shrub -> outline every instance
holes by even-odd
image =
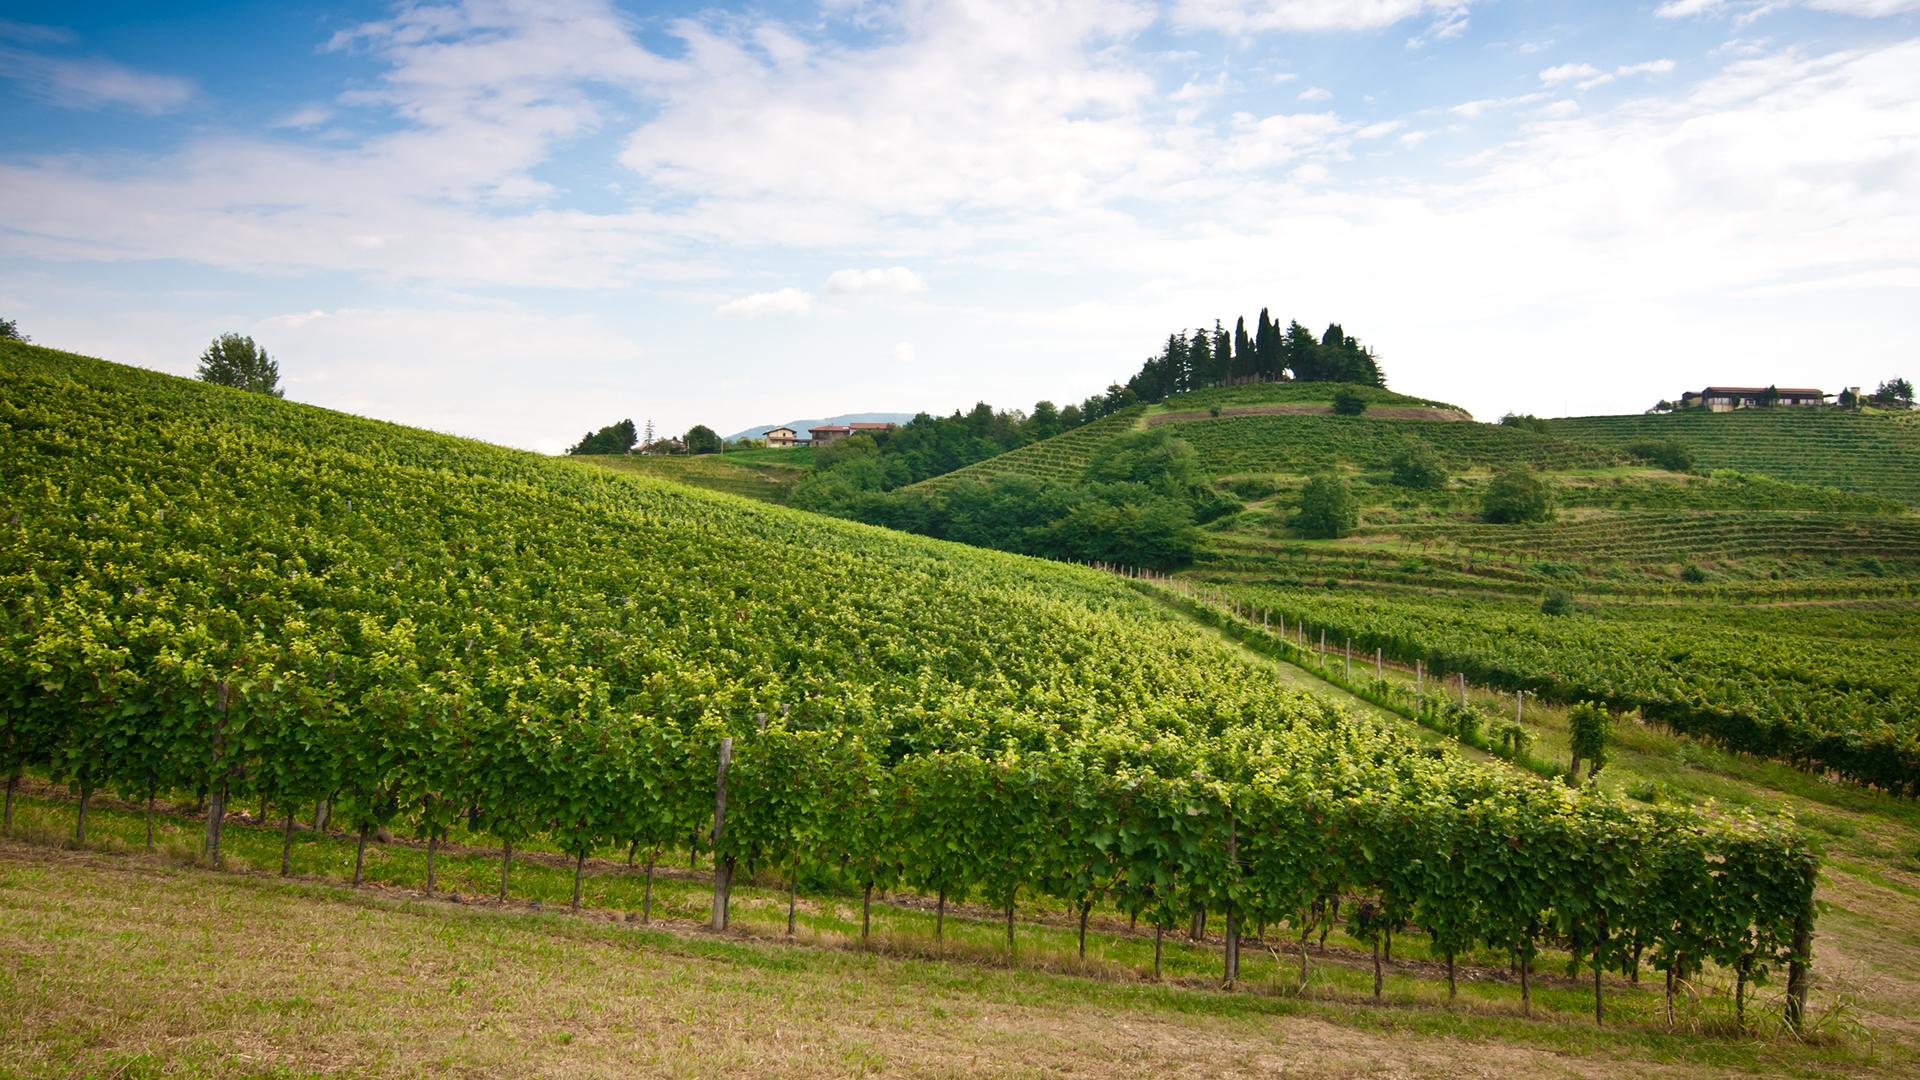
[[[1693,468],[1693,460],[1690,450],[1683,444],[1674,439],[1658,440],[1648,440],[1634,441],[1624,449],[1630,456],[1673,472],[1687,472]]]
[[[1289,523],[1307,537],[1327,539],[1345,536],[1353,530],[1358,520],[1358,502],[1344,478],[1330,474],[1322,474],[1311,479],[1303,488],[1297,512]]]
[[[1349,389],[1342,388],[1334,393],[1332,400],[1332,414],[1343,416],[1357,416],[1365,412],[1368,403],[1361,396]]]
[[[1523,466],[1508,466],[1495,475],[1482,499],[1481,517],[1489,523],[1515,523],[1547,520],[1552,516],[1552,491],[1541,477]]]
[[[1573,611],[1574,607],[1573,599],[1570,593],[1565,590],[1556,588],[1548,590],[1542,602],[1541,609],[1542,613],[1551,616],[1558,616],[1567,614]]]
[[[1390,464],[1392,482],[1399,486],[1415,489],[1428,490],[1438,489],[1446,486],[1448,477],[1439,460],[1430,449],[1422,445],[1415,445],[1404,449],[1393,458]]]
[[[1680,573],[1681,580],[1691,584],[1700,584],[1708,581],[1708,575],[1702,568],[1696,565],[1689,564]]]

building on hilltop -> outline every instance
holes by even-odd
[[[866,422],[855,422],[848,424],[834,424],[815,426],[810,432],[812,444],[817,446],[830,444],[858,434],[871,434],[894,429],[896,425],[892,423]]]
[[[1754,387],[1732,387],[1710,386],[1701,391],[1684,393],[1678,403],[1680,409],[1703,408],[1712,412],[1726,412],[1744,408],[1754,408],[1780,406],[1816,406],[1826,404],[1828,395],[1817,389],[1806,388]]]
[[[776,427],[765,432],[763,436],[769,448],[789,449],[809,445],[809,440],[800,437],[792,427]]]

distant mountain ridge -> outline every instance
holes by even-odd
[[[802,438],[810,437],[812,427],[831,424],[868,423],[889,423],[903,424],[913,419],[915,414],[891,412],[864,412],[862,413],[844,414],[822,419],[796,420],[781,424],[770,424],[749,428],[726,437],[726,442],[733,442],[743,439],[760,439],[767,431],[780,427],[790,427]]]

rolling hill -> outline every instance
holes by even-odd
[[[1199,623],[1157,588],[1097,572],[888,532],[591,464],[525,454],[18,344],[0,344],[0,740],[38,837],[57,817],[129,844],[157,793],[163,834],[197,836],[194,799],[204,794],[210,842],[231,819],[231,846],[254,864],[299,852],[308,874],[417,889],[437,850],[464,890],[486,877],[556,906],[652,904],[655,863],[711,860],[713,875],[662,885],[662,902],[685,918],[737,872],[748,933],[791,936],[798,895],[812,941],[851,945],[876,889],[897,899],[900,955],[946,955],[946,922],[964,921],[972,958],[1013,965],[1016,941],[1058,940],[1040,963],[1138,982],[1160,974],[1162,936],[1199,915],[1229,934],[1168,962],[1198,987],[1236,969],[1243,935],[1273,950],[1338,927],[1324,991],[1363,998],[1374,911],[1398,912],[1393,949],[1421,966],[1393,975],[1440,1016],[1453,972],[1482,1006],[1565,1026],[1604,995],[1612,1018],[1653,1030],[1662,997],[1626,977],[1642,959],[1694,955],[1688,976],[1717,988],[1742,971],[1784,971],[1811,919],[1816,864],[1805,833],[1768,813],[1633,797],[1612,780],[1576,789],[1301,691],[1297,672]],[[1421,542],[1393,530],[1444,525],[1471,484],[1410,502],[1368,497],[1386,538],[1318,543],[1324,551],[1398,545],[1402,564]],[[1363,484],[1373,484],[1352,419],[1282,412],[1212,417],[1181,427],[1297,422]],[[1204,562],[1196,578],[1284,610],[1287,555]],[[0,874],[0,940],[12,941],[15,909],[77,947],[91,931],[16,897]],[[1272,494],[1219,525],[1219,538],[1287,544]],[[1616,974],[1577,984],[1544,974],[1517,987],[1505,975],[1517,947],[1529,972],[1592,957]],[[1570,477],[1672,487],[1694,482],[1572,457]],[[1450,436],[1461,466],[1516,456],[1514,435]],[[87,863],[44,870],[8,841],[0,856],[41,881],[106,881]],[[64,966],[62,1000],[83,1000],[119,977],[109,966]],[[1090,915],[1108,967],[1071,967],[1072,922]],[[1853,516],[1807,517],[1806,551],[1845,545]],[[294,820],[320,802],[348,832],[294,842]],[[1859,514],[1872,543],[1906,544],[1899,514]],[[140,905],[117,902],[103,941],[137,941]],[[46,1015],[40,980],[0,987],[0,999]],[[1760,678],[1800,686],[1823,660],[1805,654]],[[798,952],[781,959],[836,987],[854,976]],[[409,855],[368,858],[376,829],[415,839]],[[1847,943],[1870,941],[1848,896],[1834,933]],[[1571,927],[1595,924],[1621,947],[1594,954]],[[716,768],[727,768],[725,828],[712,833]],[[1738,677],[1739,662],[1699,648],[1717,682]],[[1825,623],[1833,635],[1869,640],[1851,612]],[[276,928],[303,924],[298,905],[259,911]],[[258,885],[214,885],[225,904],[246,905]],[[1873,810],[1880,797],[1850,787],[1827,797]],[[1469,421],[1360,421],[1471,432]],[[1116,429],[1182,410],[1178,404],[1116,419]],[[78,1049],[60,1059],[82,1072],[100,1059]],[[1820,1043],[1795,1061],[1852,1055]],[[1285,973],[1315,964],[1303,943]],[[1153,1016],[1191,1009],[1153,998]],[[644,880],[618,860],[645,855]],[[462,933],[431,915],[440,941]],[[1743,632],[1781,633],[1759,616]]]

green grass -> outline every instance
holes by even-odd
[[[1900,1048],[1863,1039],[1842,1005],[1807,1044],[1773,1035],[1774,990],[1751,1003],[1761,1037],[1731,1037],[1716,986],[1681,1000],[1680,1031],[1667,1032],[1655,989],[1608,978],[1609,1027],[1593,1028],[1589,985],[1541,962],[1531,1017],[1522,1018],[1499,956],[1472,957],[1453,1004],[1415,933],[1397,939],[1382,1006],[1372,1005],[1369,961],[1336,931],[1329,952],[1312,957],[1310,991],[1298,993],[1296,956],[1248,950],[1238,994],[1217,992],[1218,944],[1166,943],[1167,980],[1155,984],[1130,967],[1151,944],[1108,916],[1099,920],[1084,964],[1072,956],[1072,927],[1054,911],[1021,920],[1012,967],[998,918],[972,908],[949,915],[945,943],[931,941],[931,916],[915,902],[880,905],[873,949],[857,947],[857,898],[803,896],[799,932],[788,944],[778,888],[738,889],[733,932],[718,936],[699,928],[709,898],[703,877],[678,872],[657,882],[655,927],[629,920],[636,877],[616,865],[595,866],[586,912],[564,914],[571,867],[537,851],[518,859],[509,906],[489,900],[499,866],[491,851],[450,852],[443,868],[451,884],[471,886],[460,904],[419,894],[420,853],[402,844],[378,847],[368,888],[340,886],[353,846],[345,837],[301,835],[296,878],[277,878],[278,835],[233,821],[227,830],[235,855],[225,873],[194,866],[187,854],[198,822],[165,816],[158,857],[142,854],[139,816],[103,805],[84,851],[55,843],[71,823],[71,803],[42,794],[23,799],[12,839],[0,839],[0,943],[15,959],[0,977],[0,1058],[30,1074],[173,1071],[197,1074],[366,1072],[413,1074],[535,1068],[544,1072],[774,1070],[794,1076],[853,1072],[1023,1074],[1031,1065],[1106,1076],[1141,1070],[1230,1072],[1282,1041],[1307,1040],[1292,1060],[1305,1071],[1440,1068],[1466,1039],[1480,1060],[1521,1072],[1576,1054],[1594,1071],[1635,1074],[1653,1065],[1791,1075],[1898,1074]]]

